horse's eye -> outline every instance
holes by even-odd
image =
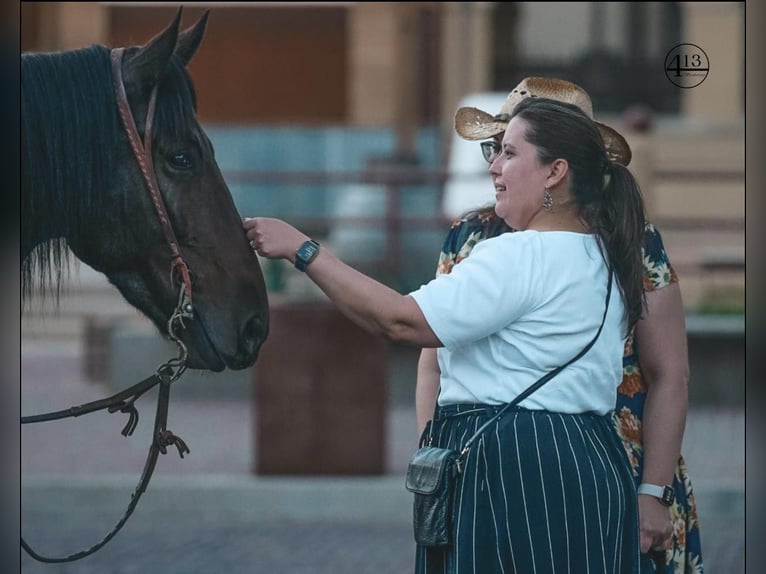
[[[191,156],[186,153],[182,152],[178,152],[171,156],[169,160],[170,164],[175,168],[181,170],[188,170],[193,168],[193,162]]]

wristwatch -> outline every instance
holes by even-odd
[[[319,243],[313,240],[308,240],[303,243],[296,252],[295,261],[294,266],[301,271],[305,272],[307,267],[317,255],[319,250]]]
[[[645,483],[641,483],[638,488],[636,493],[641,494],[646,494],[658,498],[661,503],[666,506],[671,506],[675,500],[675,491],[671,486],[665,485],[663,486]]]

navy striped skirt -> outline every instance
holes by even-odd
[[[626,456],[609,417],[591,414],[565,414],[516,408],[509,411],[474,442],[457,482],[453,516],[454,544],[446,549],[417,547],[415,574],[525,574],[563,573],[618,574],[639,572],[639,536],[635,487]],[[463,404],[440,407],[434,420],[424,429],[423,440],[433,427],[433,445],[460,450],[469,437],[501,407]]]

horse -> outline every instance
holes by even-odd
[[[45,293],[59,293],[69,253],[106,276],[128,303],[149,318],[163,335],[178,339],[187,351],[186,367],[215,371],[243,369],[254,365],[269,328],[269,309],[265,283],[258,259],[246,238],[233,199],[216,162],[212,145],[196,117],[196,95],[187,67],[202,41],[210,12],[205,12],[196,24],[180,32],[181,7],[172,22],[146,44],[110,50],[101,45],[64,52],[22,54],[21,67],[22,174],[21,227],[22,304],[31,294],[36,280]],[[176,335],[173,325],[177,318],[184,328]]]
[[[43,295],[54,292],[58,300],[70,253],[106,276],[128,302],[150,319],[161,333],[179,344],[179,356],[168,361],[148,378],[112,396],[69,409],[21,418],[22,424],[55,420],[102,410],[130,415],[122,434],[129,437],[139,421],[135,401],[149,389],[160,385],[152,441],[141,478],[121,519],[100,542],[87,549],[64,557],[42,557],[21,538],[22,547],[31,557],[43,562],[71,562],[92,554],[112,539],[131,515],[148,484],[160,454],[173,444],[182,458],[190,448],[166,427],[170,386],[187,367],[215,371],[252,367],[269,330],[269,308],[264,278],[256,256],[243,231],[241,219],[215,159],[212,145],[196,118],[196,95],[187,67],[203,39],[209,11],[187,30],[179,31],[182,7],[171,23],[145,45],[108,49],[102,45],[56,53],[24,53],[21,61],[22,195],[21,242],[22,305],[39,283]]]

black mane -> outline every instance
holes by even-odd
[[[98,190],[107,187],[114,164],[114,145],[120,129],[111,77],[109,51],[100,45],[85,49],[51,54],[23,54],[21,64],[22,89],[21,106],[22,136],[22,222],[21,239],[22,261],[22,298],[31,295],[33,278],[38,277],[43,291],[53,288],[57,295],[68,255],[65,234],[71,238],[88,233],[85,215],[91,210]],[[37,242],[44,243],[31,252]]]
[[[30,53],[22,55],[21,68],[22,86],[21,101],[22,149],[22,202],[21,209],[22,299],[32,294],[34,280],[38,279],[43,293],[52,292],[58,297],[63,276],[67,269],[68,255],[67,238],[72,242],[88,236],[90,220],[101,212],[99,202],[114,185],[117,162],[127,160],[119,156],[120,142],[126,141],[119,118],[112,80],[110,52],[105,46],[96,46],[67,52],[42,54]],[[160,133],[187,133],[195,124],[196,97],[186,70],[174,56],[159,87],[153,140]],[[125,211],[125,218],[137,217]]]

